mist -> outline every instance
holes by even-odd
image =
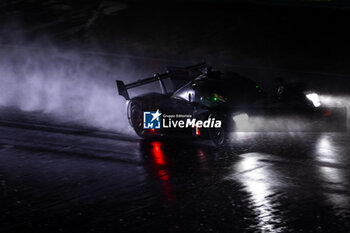
[[[83,52],[76,50],[65,50],[56,48],[44,49],[31,44],[30,45],[9,47],[2,48],[0,55],[0,106],[10,106],[18,108],[23,111],[37,111],[49,114],[54,115],[57,121],[62,122],[74,122],[75,124],[124,133],[131,133],[132,130],[128,123],[125,110],[125,99],[119,96],[115,84],[115,79],[128,80],[139,78],[137,73],[130,62],[126,59],[122,60],[106,62],[105,58],[98,56],[89,55]]]
[[[336,107],[340,108],[344,107],[346,108],[347,132],[350,126],[350,95],[338,95],[334,94],[336,95],[320,95],[320,100],[323,105],[329,107]]]
[[[76,48],[64,49],[57,47],[46,40],[40,40],[30,43],[21,38],[20,45],[1,46],[0,59],[0,106],[6,107],[8,106],[15,107],[23,111],[37,111],[55,116],[55,121],[63,123],[69,123],[122,133],[135,134],[127,121],[125,99],[118,95],[115,83],[116,78],[122,80],[126,83],[151,76],[156,72],[163,72],[166,65],[178,65],[173,61],[162,61],[145,57],[141,59],[129,57],[127,52],[114,53],[98,52],[94,53],[89,51]],[[276,119],[256,118],[250,120],[250,125],[239,131],[270,131],[297,132],[308,131],[307,124],[299,119]],[[348,107],[350,96],[321,95],[320,100],[323,105],[331,107]],[[158,91],[159,86],[153,84],[140,88],[146,91]],[[131,90],[131,97],[140,94],[142,90]],[[15,41],[20,36],[12,36]],[[195,64],[195,60],[187,64]],[[265,79],[264,83],[272,82]]]

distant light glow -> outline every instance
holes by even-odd
[[[235,122],[236,126],[236,131],[249,131],[251,127],[250,123],[249,122],[249,118],[247,114],[245,113],[241,114],[239,114],[232,117],[232,118]]]
[[[310,94],[306,94],[306,96],[311,102],[312,100],[312,102],[315,107],[319,107],[321,105],[319,97],[317,93],[308,93]]]

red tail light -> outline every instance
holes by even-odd
[[[195,126],[194,128],[195,130],[195,134],[198,136],[200,136],[200,132],[198,128],[198,127]]]
[[[323,115],[326,116],[330,116],[331,115],[331,111],[330,110],[326,110]]]

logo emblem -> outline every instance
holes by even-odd
[[[143,128],[146,129],[160,129],[161,127],[161,114],[163,114],[159,112],[159,110],[155,111],[157,112],[151,111],[149,111],[143,112]]]

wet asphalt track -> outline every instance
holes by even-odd
[[[210,142],[166,141],[145,141],[138,138],[65,125],[53,125],[48,121],[34,115],[15,113],[6,113],[0,117],[0,232],[128,232],[132,231],[145,232],[252,232],[350,232],[350,158],[349,135],[345,133],[302,133],[291,135],[281,133],[264,135],[239,135],[239,139],[232,148],[216,149]]]

